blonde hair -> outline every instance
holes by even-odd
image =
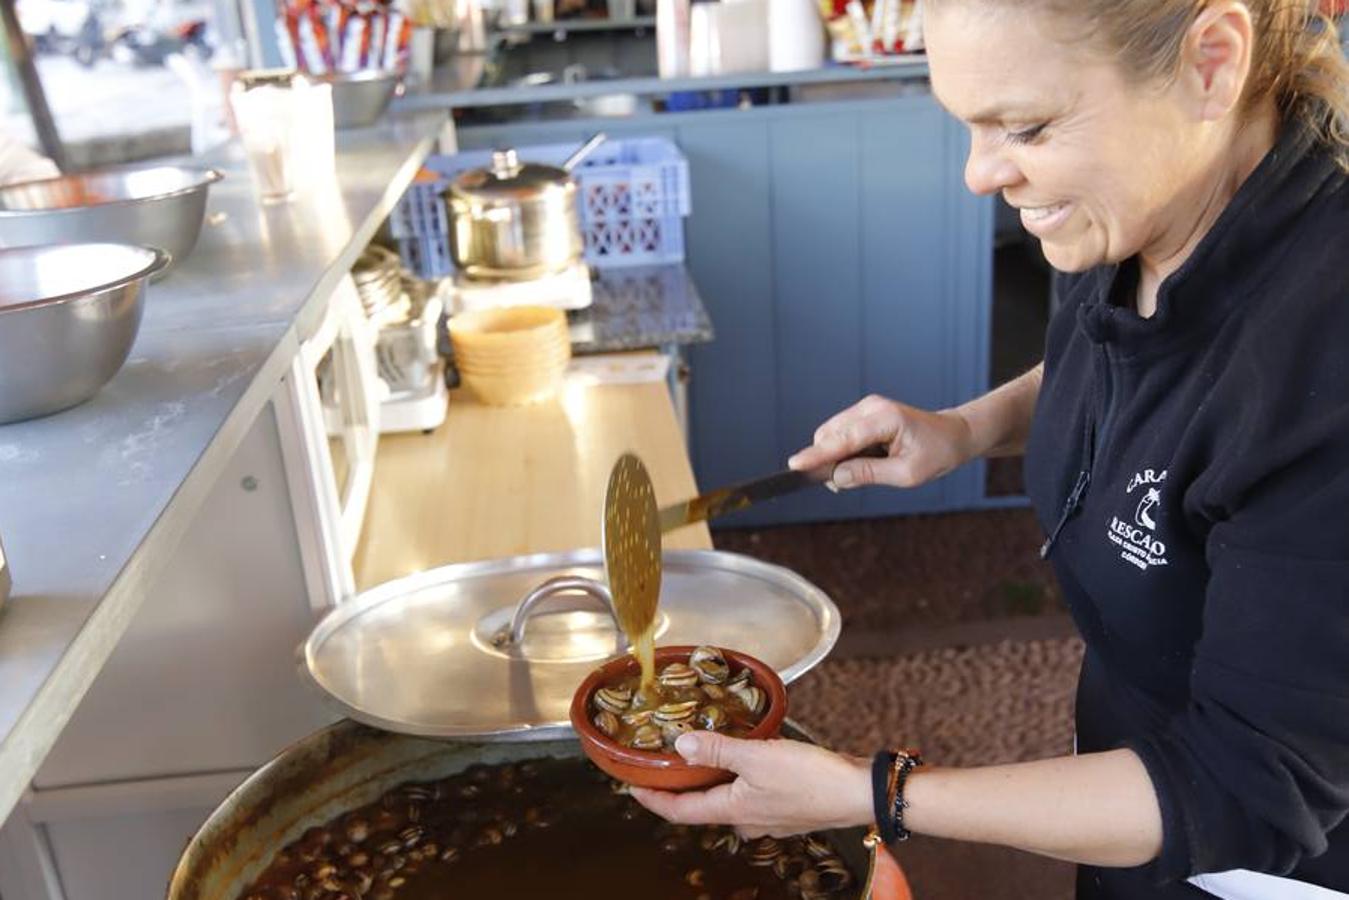
[[[1244,104],[1246,112],[1272,100],[1285,121],[1300,121],[1310,128],[1344,168],[1349,170],[1349,62],[1342,51],[1334,21],[1320,10],[1319,0],[1243,0],[1252,17],[1255,42]],[[1115,56],[1127,74],[1140,80],[1167,80],[1176,76],[1184,37],[1209,0],[991,0],[996,6],[1036,6],[1086,26],[1091,36]],[[930,7],[959,2],[973,5],[981,0],[926,0]]]

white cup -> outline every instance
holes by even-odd
[[[335,135],[331,85],[314,83],[296,75],[286,83],[271,83],[248,87],[236,81],[231,90],[230,100],[250,169],[260,197],[264,203],[279,203],[290,199],[296,190],[324,180],[335,171]]]
[[[293,113],[294,106],[291,88],[271,85],[265,85],[247,89],[236,83],[230,99],[249,167],[260,198],[265,203],[286,202],[294,193],[296,172],[294,147],[296,135],[296,124]]]

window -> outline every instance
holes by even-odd
[[[204,149],[227,137],[223,113],[222,71],[246,65],[240,10],[235,0],[15,0],[17,16],[70,167],[76,169]],[[32,140],[34,132],[12,60],[5,68],[3,123],[10,134]]]

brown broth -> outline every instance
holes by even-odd
[[[640,807],[623,789],[584,760],[541,759],[521,763],[475,767],[443,781],[399,785],[380,800],[311,830],[280,853],[254,885],[240,895],[240,900],[444,900],[454,897],[544,897],[583,900],[693,900],[700,897],[770,900],[798,896],[802,875],[827,864],[807,852],[803,839],[741,843],[729,828],[671,826]]]
[[[654,684],[655,673],[654,652],[654,637],[656,622],[654,618],[644,631],[637,635],[626,634],[629,640],[640,667],[640,685],[647,686]]]

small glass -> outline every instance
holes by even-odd
[[[313,82],[291,70],[244,73],[231,88],[231,103],[247,159],[263,203],[283,203],[312,182],[321,181],[335,169],[335,134],[331,85]]]
[[[335,122],[332,96],[333,86],[327,83],[317,83],[302,78],[292,89],[296,130],[293,146],[293,156],[300,173],[296,187],[303,189],[311,182],[321,182],[335,171]]]
[[[297,167],[295,147],[297,134],[293,92],[289,85],[266,83],[251,87],[237,81],[231,93],[231,102],[249,167],[261,200],[266,204],[286,202],[294,194]]]

